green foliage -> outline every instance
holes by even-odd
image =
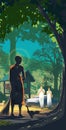
[[[64,6],[66,2],[65,0],[54,0],[56,1],[51,0],[45,1],[43,0],[42,3],[44,2],[46,9],[46,11],[47,9],[49,13],[50,11],[51,15],[54,15],[56,19],[56,21],[60,23],[61,25],[62,27],[64,23],[65,26],[65,21],[63,19],[65,18],[62,18],[63,13],[66,7]]]
[[[6,128],[7,125],[11,125],[13,124],[9,121],[1,120],[0,122],[0,126],[5,126]]]
[[[0,50],[0,66],[6,73],[8,71],[9,67],[9,58],[8,53],[7,55],[4,51]]]
[[[9,98],[0,92],[0,102],[5,101],[9,100],[7,99]]]
[[[60,94],[61,94],[59,90],[57,90],[53,89],[52,93],[53,91],[53,96],[56,100],[57,98],[58,103],[60,100]]]
[[[40,21],[45,21],[43,17],[42,18],[42,14],[41,16],[40,13],[37,7],[36,6],[36,5],[30,3],[30,1],[25,2],[27,1],[26,0],[24,1],[18,0],[20,1],[15,1],[13,5],[9,6],[5,5],[4,8],[4,9],[1,14],[0,17],[0,25],[1,31],[0,38],[4,38],[6,34],[7,33],[11,32],[11,27],[15,27],[13,28],[17,27],[18,29],[18,26],[23,24],[25,22],[23,21],[28,21],[29,23],[29,17],[32,21],[33,26],[34,25],[37,24],[37,20]]]
[[[56,25],[56,23],[59,23],[60,27],[61,25],[62,27],[64,23],[65,26],[64,16],[62,19],[63,12],[64,14],[65,6],[64,7],[65,3],[65,0],[64,0],[64,5],[62,0],[55,1],[49,0],[40,0],[42,1],[36,0],[37,1],[33,0],[21,0],[17,1],[18,0],[14,1],[13,2],[12,4],[8,2],[1,2],[0,8],[2,11],[0,13],[0,30],[1,30],[0,34],[0,38],[4,38],[6,34],[7,33],[11,32],[11,28],[13,25],[14,29],[16,26],[18,29],[18,26],[23,24],[24,21],[28,21],[29,23],[29,17],[32,21],[33,26],[34,25],[37,24],[37,20],[38,21],[42,22],[40,21],[46,22],[45,18],[44,18],[40,12],[39,8],[38,10],[38,5],[41,5],[48,15],[53,24]],[[47,27],[43,30],[46,31],[47,33],[51,33],[50,28]],[[60,30],[61,27],[58,29]]]
[[[55,43],[54,44],[50,41],[49,40],[49,44],[45,44],[44,42],[44,45],[43,45],[41,50],[37,50],[34,54],[34,58],[36,59],[37,58],[40,62],[41,60],[44,61],[43,64],[40,64],[45,68],[43,68],[46,72],[46,70],[53,74],[54,80],[54,89],[58,90],[58,78],[59,74],[63,73],[64,63],[63,57],[60,49],[58,45]],[[45,62],[47,64],[46,69],[43,65]],[[45,86],[48,86],[47,80],[48,81],[47,79],[45,82],[46,83]]]

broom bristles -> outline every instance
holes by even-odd
[[[1,115],[5,115],[3,114],[8,115],[9,114],[9,110],[10,102],[10,98],[5,105],[3,109],[0,114]]]

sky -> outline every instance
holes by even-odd
[[[40,49],[40,45],[37,41],[33,42],[29,40],[25,40],[23,41],[20,39],[18,39],[16,43],[16,50],[17,54],[20,54],[26,57],[31,58],[34,52],[38,49]],[[7,53],[8,55],[10,52],[10,40],[4,41],[4,44],[2,44],[2,47],[3,51]],[[0,44],[1,46],[1,42]]]
[[[18,53],[20,50],[20,54],[21,52],[24,56],[28,57],[27,56],[30,58],[31,58],[34,52],[38,49],[40,49],[40,46],[38,42],[36,40],[33,44],[33,42],[29,40],[21,41],[23,40],[18,40],[16,44],[16,49]]]

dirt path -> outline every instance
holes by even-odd
[[[33,111],[40,111],[40,113],[43,113],[51,111],[51,110],[46,107],[42,109],[40,107],[36,106],[32,106],[28,108],[30,109],[28,110]],[[24,116],[27,116],[28,115],[26,106],[24,105],[23,104],[22,109],[21,111]],[[19,110],[18,105],[15,105],[14,110],[14,115],[18,116],[19,112]],[[1,111],[4,107],[4,105],[2,104],[0,104],[0,113]],[[11,107],[10,105],[9,112],[10,113],[11,113]],[[9,114],[9,115],[10,115],[11,114]]]
[[[4,116],[0,116],[0,130],[5,130],[6,127],[6,130],[20,130],[20,128],[24,129],[24,128],[28,129],[34,125],[36,124],[39,125],[38,121],[42,123],[42,121],[45,115],[45,113],[51,111],[51,110],[46,107],[42,109],[37,106],[33,106],[29,107],[29,110],[32,111],[39,111],[39,114],[35,114],[32,119],[27,112],[27,109],[25,105],[23,105],[22,110],[23,117],[19,117],[18,115],[19,109],[17,105],[15,105],[14,109],[14,113],[15,117],[14,118],[10,116],[10,113],[9,116],[3,115]],[[0,112],[2,110],[4,106],[2,105],[0,105]],[[11,106],[9,110],[10,112],[11,114]]]

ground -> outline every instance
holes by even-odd
[[[45,113],[49,112],[54,108],[50,109],[49,109],[46,107],[42,109],[41,108],[37,106],[33,106],[29,107],[29,110],[32,111],[39,111],[40,113],[39,114],[35,114],[33,118],[31,118],[27,112],[27,109],[25,105],[23,105],[22,110],[23,117],[18,117],[18,113],[19,109],[17,105],[15,105],[14,112],[15,117],[13,119],[10,115],[10,113],[8,116],[4,115],[5,116],[0,116],[0,130],[5,130],[6,127],[7,130],[11,130],[9,129],[14,130],[12,129],[17,130],[21,130],[21,128],[24,129],[24,128],[29,129],[35,126],[39,126],[39,122],[41,126],[45,121],[46,119],[44,121]],[[4,106],[2,105],[4,104],[0,104],[0,112]],[[11,112],[11,108],[10,106],[9,112]]]
[[[32,111],[40,111],[40,113],[43,113],[51,111],[53,109],[50,109],[45,106],[46,107],[42,109],[38,106],[31,105],[33,106],[29,106],[29,110]],[[27,109],[27,108],[24,104],[22,107],[22,113],[24,116],[28,116]],[[14,110],[14,115],[17,116],[18,116],[19,110],[18,105],[15,105]],[[5,104],[0,104],[0,113],[2,109],[3,109],[4,105]],[[11,107],[10,105],[9,112],[10,113],[11,113]],[[53,108],[53,107],[52,106],[52,108]],[[10,115],[11,114],[9,114],[9,115]]]

